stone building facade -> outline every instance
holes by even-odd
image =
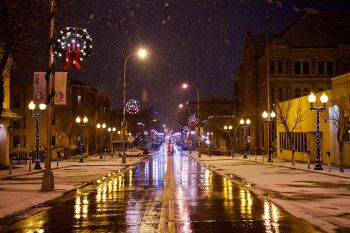
[[[316,92],[331,89],[331,79],[336,76],[350,71],[350,12],[319,12],[317,13],[305,13],[281,35],[255,35],[247,31],[240,71],[234,77],[234,98],[235,114],[239,117],[249,117],[252,122],[250,133],[251,139],[251,148],[267,148],[266,122],[262,119],[262,112],[267,109],[267,80],[269,80],[269,86],[270,106],[273,111],[275,103],[307,95],[312,91]],[[271,141],[274,148],[276,136],[276,125],[274,121],[271,126]]]
[[[87,115],[88,121],[88,125],[85,129],[85,142],[90,153],[96,152],[98,145],[98,133],[95,124],[105,122],[107,125],[110,121],[111,98],[108,96],[86,84],[77,80],[68,80],[67,85],[67,105],[60,105],[54,106],[52,126],[52,137],[51,141],[52,147],[55,151],[53,151],[53,158],[55,158],[57,148],[74,148],[78,146],[80,134],[79,129],[75,121],[77,116],[83,117]],[[10,140],[10,148],[15,151],[18,146],[22,150],[31,151],[35,149],[35,119],[31,117],[28,105],[32,98],[32,80],[25,83],[11,85],[11,108],[18,114],[23,117],[22,119],[14,120],[12,124],[13,130]],[[39,119],[39,139],[41,148],[46,147],[47,143],[47,116],[44,111],[44,116]]]

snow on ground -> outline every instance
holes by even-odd
[[[304,219],[328,232],[335,232],[337,227],[345,227],[350,228],[350,173],[347,169],[344,174],[333,168],[330,174],[326,166],[323,171],[313,171],[313,165],[309,171],[306,164],[297,163],[295,168],[285,161],[282,167],[279,160],[272,163],[262,162],[261,156],[256,160],[253,158],[245,160],[241,157],[233,159],[225,156],[212,156],[202,155],[200,159],[195,155],[191,156],[195,158],[217,172],[227,177],[237,177],[236,182],[243,183],[250,190],[262,197],[270,200],[282,208],[296,216]]]
[[[54,175],[55,191],[47,192],[40,192],[43,173],[36,170],[28,171],[28,167],[22,165],[17,168],[12,170],[12,174],[10,177],[8,169],[0,171],[0,218],[16,213],[61,196],[68,191],[76,189],[80,184],[93,181],[110,172],[117,172],[129,166],[132,166],[145,158],[146,157],[135,158],[137,157],[127,158],[127,164],[122,164],[121,158],[109,158],[105,160],[101,160],[97,157],[85,158],[85,163],[79,163],[77,159],[67,160],[59,162],[59,167],[56,167],[56,162],[52,162],[52,166]],[[44,164],[40,165],[44,168]]]

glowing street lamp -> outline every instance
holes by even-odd
[[[247,159],[247,130],[249,127],[249,126],[251,123],[250,119],[245,119],[247,120],[241,119],[240,122],[241,127],[243,128],[244,134],[244,154],[243,158]]]
[[[36,149],[35,164],[34,169],[39,170],[41,170],[40,161],[39,140],[39,118],[44,116],[44,112],[46,108],[46,104],[41,103],[39,106],[40,112],[33,113],[36,107],[35,102],[34,104],[33,99],[28,105],[28,109],[29,107],[31,117],[35,118],[36,139]]]
[[[123,113],[122,130],[123,144],[123,148],[122,163],[126,163],[125,146],[126,137],[125,139],[126,114],[126,77],[127,61],[132,57],[138,56],[140,59],[145,59],[147,56],[148,55],[147,50],[143,49],[140,49],[136,52],[134,52],[129,55],[125,60],[124,65],[123,83],[122,94],[122,105]]]
[[[270,123],[273,122],[275,117],[276,117],[276,113],[273,111],[270,112],[264,111],[262,115],[262,116],[267,123],[267,135],[268,139],[267,140],[268,158],[268,162],[272,162],[272,153],[271,142],[270,127]],[[264,153],[263,155],[263,162],[264,160]]]
[[[116,129],[115,127],[111,128],[112,127],[108,127],[107,131],[110,133],[110,147],[111,157],[115,156],[114,155],[113,146],[113,134],[115,133]]]
[[[99,146],[100,144],[99,149],[99,155],[100,155],[99,159],[103,159],[103,153],[102,155],[103,146],[103,131],[106,127],[106,124],[104,123],[101,125],[99,122],[96,126],[97,130],[100,131],[100,139]]]
[[[320,112],[326,110],[326,104],[328,101],[328,96],[324,93],[321,95],[320,100],[322,104],[322,106],[320,107],[315,107],[314,104],[316,101],[316,97],[312,91],[311,93],[308,97],[308,100],[310,104],[310,110],[315,111],[316,111],[316,161],[315,165],[314,170],[323,170],[322,163],[321,165],[320,150],[320,119],[319,121],[320,116]]]
[[[232,158],[234,157],[233,148],[233,139],[230,132],[233,128],[233,126],[231,125],[224,125],[224,130],[228,135],[230,139],[230,153]]]
[[[198,88],[196,86],[190,85],[193,86],[195,88],[197,96],[197,109],[198,125],[197,123],[198,131],[197,141],[198,147],[198,157],[199,159],[201,157],[200,148],[201,141],[200,128],[201,123],[200,118],[200,97]],[[190,86],[186,83],[183,83],[182,86],[183,89],[186,89]]]
[[[80,128],[80,141],[79,145],[80,151],[80,158],[79,162],[84,162],[83,158],[83,154],[84,132],[83,132],[85,127],[87,126],[88,118],[86,116],[84,117],[82,122],[81,123],[81,118],[79,116],[76,118],[76,122]]]

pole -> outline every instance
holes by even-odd
[[[100,155],[99,159],[103,159],[102,150],[103,150],[102,147],[103,149],[102,142],[102,128],[99,133],[99,155]]]
[[[80,158],[79,162],[83,163],[84,162],[83,157],[83,136],[84,138],[83,131],[83,127],[85,126],[81,125],[80,126],[80,132],[81,136],[80,141]]]
[[[322,165],[320,159],[321,161],[320,154],[320,119],[319,121],[320,115],[320,110],[323,110],[319,107],[317,107],[316,109],[315,107],[316,113],[316,161],[315,165],[314,170],[323,170]]]
[[[271,116],[270,105],[270,98],[269,91],[270,93],[269,75],[269,48],[268,50],[269,42],[269,16],[266,16],[265,18],[265,22],[266,42],[266,85],[267,105],[267,109],[268,115],[267,122],[268,120],[267,133],[267,138],[268,138],[267,142],[268,158],[268,162],[272,162],[272,157],[270,147],[270,142],[271,138],[270,133],[270,123],[271,119],[270,114]]]
[[[52,102],[52,98],[49,96],[47,105],[48,105],[47,131],[47,152],[46,169],[44,172],[42,182],[41,191],[52,191],[55,189],[54,184],[54,178],[53,173],[51,170],[51,160],[52,156],[51,143],[52,131],[51,133],[52,119],[53,111]],[[50,3],[50,8],[49,39],[50,43],[49,54],[49,68],[50,72],[53,67],[54,59],[53,49],[53,45],[52,41],[54,33],[55,15],[54,16],[56,5],[56,4],[55,0],[51,0]],[[49,95],[53,93],[51,93],[53,85],[53,81],[51,77],[51,71],[49,74],[48,89],[47,87]],[[54,70],[53,72],[53,77],[54,75]]]
[[[246,159],[247,157],[247,126],[243,126],[244,136],[244,154],[243,158]]]
[[[127,62],[130,57],[134,55],[134,53],[132,53],[126,58],[124,64],[124,68],[123,72],[124,72],[123,76],[123,80],[122,97],[122,110],[123,114],[122,127],[123,148],[123,150],[122,163],[126,163],[126,159],[125,150],[126,150],[125,145],[125,134],[126,116],[126,111],[125,107],[126,103],[126,76]]]
[[[36,135],[36,151],[35,164],[34,169],[37,170],[41,170],[40,161],[39,143],[39,118],[38,120],[39,116],[36,114],[34,115],[35,119],[35,123]]]
[[[201,142],[200,127],[201,127],[200,114],[200,102],[199,91],[197,87],[194,88],[196,88],[197,98],[197,107],[198,123],[198,135],[197,139],[198,153],[198,158],[201,158],[200,148]]]

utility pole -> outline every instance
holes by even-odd
[[[52,93],[54,81],[54,53],[53,49],[54,44],[53,40],[54,34],[55,12],[56,8],[56,4],[55,0],[50,0],[49,28],[49,66],[48,71],[46,75],[47,89],[48,96],[47,99],[48,112],[47,125],[47,144],[46,165],[46,169],[44,172],[42,182],[41,191],[52,191],[55,189],[53,172],[51,170],[52,151],[51,144],[52,130],[51,132],[52,125],[53,107],[53,103],[52,98],[54,93]],[[51,76],[52,73],[52,78]]]

